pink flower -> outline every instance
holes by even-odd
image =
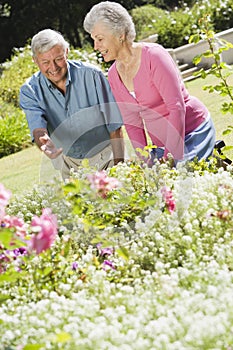
[[[104,260],[103,265],[103,270],[105,270],[105,271],[109,269],[116,270],[116,268],[113,262],[109,260]]]
[[[104,257],[105,256],[113,255],[114,253],[114,248],[110,247],[105,247],[101,248],[102,244],[100,243],[98,243],[97,246],[98,251],[99,255]]]
[[[167,208],[170,213],[171,213],[175,210],[176,206],[174,196],[173,198],[173,194],[172,192],[168,187],[164,186],[161,190],[163,197],[164,200]]]
[[[107,176],[106,171],[102,170],[103,171],[97,171],[96,173],[88,175],[87,177],[91,184],[91,188],[97,191],[98,195],[99,195],[103,198],[106,198],[108,192],[115,188],[117,188],[120,184],[118,180],[116,178],[110,177]]]
[[[4,227],[9,228],[10,228],[14,227],[16,230],[16,235],[20,237],[22,237],[26,236],[27,232],[26,224],[24,223],[23,219],[16,217],[12,217],[8,215],[5,215],[3,219]]]
[[[43,251],[49,249],[55,240],[57,232],[57,220],[56,216],[52,213],[51,209],[47,208],[42,210],[42,214],[40,217],[36,216],[33,217],[31,224],[32,231],[35,232],[32,236],[29,245],[31,249],[35,250],[37,254],[39,254]]]
[[[0,183],[0,220],[2,220],[2,219],[5,215],[5,208],[8,203],[9,200],[11,196],[11,192],[10,191],[5,189],[4,185]]]

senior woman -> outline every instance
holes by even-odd
[[[196,157],[200,159],[207,159],[212,154],[215,143],[215,129],[209,112],[205,105],[197,98],[189,94],[182,81],[178,67],[166,49],[157,43],[135,42],[135,27],[131,17],[126,9],[119,4],[114,2],[105,1],[94,5],[84,19],[84,28],[91,36],[94,42],[94,49],[100,52],[105,62],[114,61],[108,72],[108,79],[114,96],[120,108],[127,133],[134,149],[143,148],[151,143],[156,146],[155,153],[158,158],[167,158],[168,152],[172,155],[175,162],[187,160],[192,160]]]

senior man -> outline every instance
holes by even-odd
[[[69,44],[60,33],[51,29],[46,29],[37,33],[32,39],[31,45],[33,60],[40,70],[24,82],[20,90],[20,105],[26,115],[32,139],[38,146],[52,161],[55,167],[60,169],[63,179],[69,178],[71,168],[76,169],[81,165],[83,159],[87,158],[91,166],[96,166],[99,171],[124,160],[124,146],[121,127],[123,123],[121,115],[114,98],[107,80],[100,69],[90,64],[68,59]]]

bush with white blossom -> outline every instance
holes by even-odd
[[[139,162],[133,161],[117,165],[104,173],[88,167],[80,169],[67,184],[52,183],[47,186],[38,186],[25,196],[11,199],[8,191],[0,186],[1,239],[0,264],[1,268],[0,281],[0,350],[32,350],[36,349],[91,350],[142,350],[233,349],[233,271],[233,172],[230,165],[226,171],[221,168],[210,171],[211,165],[189,169],[181,164],[175,169],[166,164],[155,163],[153,167],[142,166]],[[24,229],[23,236],[10,221],[13,217],[18,219]]]

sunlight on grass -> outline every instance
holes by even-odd
[[[194,95],[202,101],[208,108],[211,114],[216,130],[216,139],[223,139],[227,146],[233,146],[233,133],[223,136],[223,131],[226,130],[229,125],[233,125],[233,117],[230,113],[226,114],[222,114],[221,110],[221,106],[223,102],[229,102],[226,97],[221,96],[216,93],[211,93],[203,90],[203,86],[208,85],[213,85],[217,83],[217,78],[208,75],[206,79],[198,79],[188,82],[185,84],[190,94]],[[226,153],[231,158],[233,158],[233,151]],[[233,84],[233,81],[230,83]]]
[[[11,190],[13,194],[20,194],[27,191],[31,189],[34,184],[37,184],[50,181],[57,173],[52,167],[50,160],[45,159],[45,157],[39,150],[36,146],[33,146],[24,150],[11,155],[0,159],[0,166],[1,170],[0,175],[0,181],[7,189]]]

